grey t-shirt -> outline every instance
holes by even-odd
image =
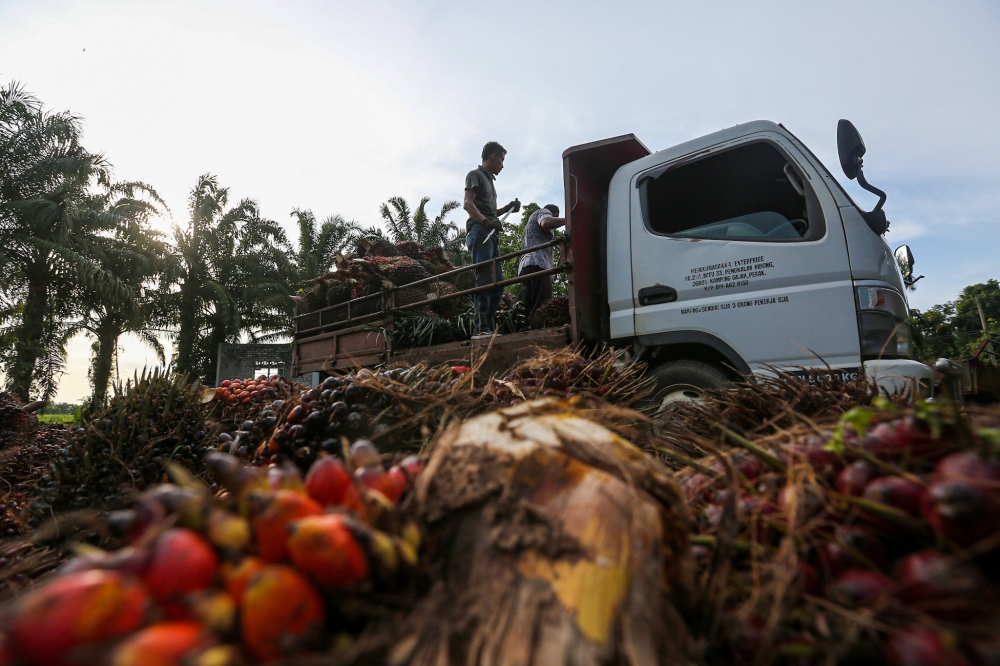
[[[487,218],[497,218],[497,196],[494,184],[495,177],[481,166],[468,173],[465,180],[465,189],[475,191],[474,205]],[[476,222],[469,218],[465,224],[468,232]]]

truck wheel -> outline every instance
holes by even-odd
[[[721,370],[707,363],[691,360],[676,360],[652,368],[652,374],[656,379],[656,387],[650,400],[651,405],[657,414],[703,398],[707,389],[724,388],[730,384],[730,380]]]

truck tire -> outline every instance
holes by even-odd
[[[664,363],[653,368],[651,374],[656,378],[656,387],[650,399],[650,404],[656,414],[661,414],[666,411],[703,398],[706,390],[724,388],[731,383],[730,378],[718,368],[707,363],[693,360],[677,360]]]

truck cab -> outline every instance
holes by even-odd
[[[887,224],[880,205],[870,213],[861,210],[813,154],[785,127],[766,120],[742,124],[652,154],[633,134],[571,148],[563,153],[567,215],[573,262],[574,329],[580,337],[631,348],[636,356],[650,364],[658,380],[657,400],[665,404],[693,398],[705,389],[719,387],[737,376],[768,375],[780,369],[814,377],[829,374],[853,379],[863,374],[891,391],[906,388],[927,398],[932,386],[932,369],[912,359],[908,308],[903,276],[883,236]],[[856,154],[861,185],[867,186]]]

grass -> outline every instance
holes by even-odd
[[[73,414],[43,414],[38,416],[38,420],[43,423],[53,424],[60,423],[69,425],[74,422],[75,418]]]

